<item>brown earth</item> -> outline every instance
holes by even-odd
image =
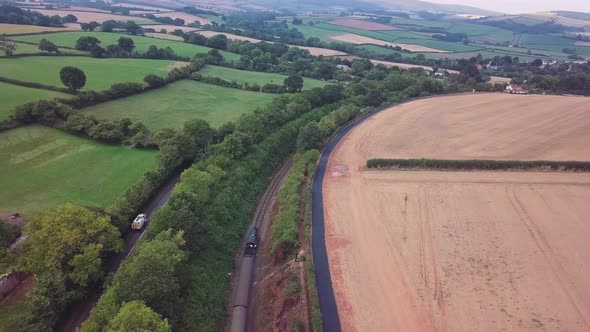
[[[66,10],[56,10],[36,9],[33,11],[43,13],[41,14],[51,16],[55,15],[64,16],[71,14],[77,17],[79,23],[87,23],[93,21],[100,23],[109,20],[121,21],[136,20],[138,19],[138,17],[110,14],[111,13],[91,12],[84,11]]]
[[[158,32],[162,29],[166,29],[167,32],[171,32],[175,30],[181,30],[186,33],[195,31],[199,30],[199,29],[186,26],[179,26],[171,25],[160,24],[156,25],[141,25],[141,27],[145,29],[147,28],[151,28]]]
[[[403,49],[406,49],[412,52],[418,52],[441,53],[446,53],[447,51],[431,48],[419,45],[389,42],[377,39],[350,33],[346,33],[341,35],[330,36],[330,39],[347,43],[356,44],[371,44],[379,46],[388,46],[395,47],[399,46]]]
[[[169,17],[173,19],[179,18],[183,20],[184,20],[187,25],[196,21],[198,21],[203,25],[207,24],[211,24],[211,20],[210,20],[206,18],[190,14],[183,12],[166,12],[164,13],[160,13],[154,14],[154,16],[159,17]]]
[[[396,27],[379,23],[367,21],[356,19],[340,19],[336,20],[327,22],[330,24],[341,26],[373,31],[398,30]]]
[[[373,157],[401,157],[527,159],[590,160],[590,109],[587,98],[547,96],[512,96],[500,94],[476,94],[426,99],[391,108],[371,118],[351,131],[339,144],[330,157],[324,188],[326,239],[331,275],[343,331],[502,331],[547,330],[588,331],[590,326],[590,258],[590,224],[586,222],[590,209],[590,173],[378,171],[365,170],[366,159]]]
[[[208,38],[217,35],[221,34],[225,35],[229,39],[234,40],[247,41],[253,43],[263,42],[261,41],[263,40],[237,35],[235,34],[218,32],[214,31],[202,30],[203,31],[198,31],[198,33]],[[296,45],[289,45],[289,46],[307,50],[309,51],[311,55],[317,56],[321,55],[328,56],[334,56],[345,55],[346,53],[340,51],[329,49],[314,47],[308,47]],[[271,42],[265,41],[268,43],[273,43]]]
[[[29,25],[7,24],[0,24],[0,35],[7,35],[27,33],[57,32],[68,31],[73,31],[80,30],[79,24],[67,23],[64,28],[50,27],[35,26]]]

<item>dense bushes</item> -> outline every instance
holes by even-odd
[[[308,167],[315,164],[319,156],[318,150],[310,150],[297,155],[289,174],[284,181],[278,195],[278,205],[279,211],[276,216],[271,228],[272,232],[272,244],[271,248],[272,254],[278,262],[284,261],[288,257],[292,255],[297,246],[297,237],[300,217],[301,197],[301,190],[306,178]]]
[[[93,309],[91,314],[91,318],[82,325],[81,331],[104,331],[108,325],[117,325],[119,320],[116,314],[125,308],[124,303],[134,301],[140,301],[173,323],[177,321],[181,303],[179,301],[180,283],[176,275],[187,256],[180,250],[184,244],[183,234],[166,231],[159,234],[150,241],[139,243],[134,254],[123,263],[114,277],[110,286]]]
[[[585,171],[590,171],[590,162],[574,161],[537,161],[499,160],[451,160],[429,159],[378,159],[367,159],[367,168],[419,168],[449,170],[527,170],[531,169],[542,170]]]
[[[91,211],[87,209],[70,205],[65,205],[44,212],[29,222],[26,226],[27,239],[23,246],[19,261],[20,269],[35,274],[37,278],[37,282],[32,292],[30,307],[32,314],[28,321],[21,322],[23,330],[48,330],[53,326],[59,315],[68,304],[85,296],[87,287],[103,281],[104,273],[102,269],[105,257],[122,250],[122,242],[118,230],[112,225],[109,217],[101,213]]]

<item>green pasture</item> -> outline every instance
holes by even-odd
[[[150,45],[154,45],[160,48],[170,47],[177,55],[191,58],[198,53],[206,53],[212,49],[204,46],[186,43],[179,41],[167,40],[155,38],[114,33],[100,32],[60,32],[62,33],[44,34],[10,37],[16,41],[21,41],[37,43],[43,38],[50,40],[58,46],[63,46],[74,47],[77,41],[80,37],[87,36],[95,37],[101,41],[101,46],[105,47],[112,44],[117,44],[119,37],[125,37],[133,39],[135,44],[135,50],[142,53],[147,51]],[[238,60],[240,56],[231,52],[220,51],[226,60]]]
[[[255,83],[261,85],[261,86],[270,83],[283,85],[284,80],[289,76],[272,73],[248,71],[216,66],[211,66],[209,65],[199,71],[203,76],[209,76],[218,77],[230,82],[234,81],[238,83]],[[326,82],[319,80],[308,78],[304,78],[304,89],[309,89],[326,85]]]
[[[70,203],[89,206],[109,207],[116,198],[142,177],[143,173],[152,167],[156,160],[157,152],[152,150],[131,150],[119,146],[102,144],[68,134],[58,130],[41,126],[26,126],[0,133],[0,208],[0,214],[19,212],[29,215],[59,204]]]
[[[23,43],[15,43],[16,48],[14,53],[15,55],[34,54],[43,53],[42,51],[38,49],[38,45],[27,44]],[[63,48],[59,50],[61,54],[76,55],[82,55],[89,54],[86,52],[69,49],[63,49]],[[0,53],[0,57],[5,57],[5,56],[4,52]]]
[[[0,121],[7,119],[15,107],[29,102],[44,99],[52,99],[56,97],[66,97],[69,95],[58,92],[48,90],[31,88],[0,82]]]
[[[86,57],[50,56],[34,56],[18,58],[0,58],[0,75],[9,78],[55,86],[64,87],[58,74],[64,66],[73,66],[82,69],[85,73],[87,78],[84,90],[106,90],[114,83],[129,82],[141,82],[147,74],[156,74],[164,77],[176,61],[167,60],[123,59],[110,58],[100,59]]]
[[[254,111],[257,108],[270,102],[276,95],[222,87],[189,80],[184,80],[173,83],[161,88],[137,95],[100,104],[83,109],[83,114],[92,115],[104,119],[117,119],[128,117],[135,121],[139,120],[152,129],[168,127],[169,128],[181,128],[185,121],[197,118],[205,120],[213,127],[217,127],[229,121],[238,119],[242,114]]]

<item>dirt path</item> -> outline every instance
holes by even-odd
[[[590,266],[586,263],[590,258],[590,225],[586,222],[590,209],[590,173],[371,171],[364,170],[366,159],[372,157],[392,157],[409,158],[424,157],[456,159],[469,158],[581,160],[590,160],[590,109],[586,98],[537,96],[508,96],[497,94],[480,94],[472,96],[449,96],[418,101],[395,107],[372,117],[346,135],[333,151],[327,165],[324,187],[325,237],[332,287],[343,331],[496,331],[553,330],[588,331],[590,327]]]
[[[72,305],[57,326],[55,330],[59,332],[75,332],[85,320],[87,320],[93,307],[99,299],[104,290],[100,287],[90,293],[87,298],[83,301]],[[107,273],[112,273],[116,272],[122,261],[132,254],[136,243],[144,234],[150,224],[149,223],[141,232],[129,231],[124,240],[124,249],[108,263]],[[175,185],[180,181],[180,176],[176,175],[166,183],[160,191],[148,204],[144,211],[150,216],[167,202]]]

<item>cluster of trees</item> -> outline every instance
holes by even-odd
[[[71,205],[65,205],[45,211],[26,224],[27,239],[24,243],[18,260],[19,270],[34,273],[37,281],[31,293],[28,311],[25,319],[21,320],[18,327],[18,331],[43,331],[51,329],[62,311],[71,303],[84,297],[89,287],[100,284],[105,276],[103,265],[107,257],[120,251],[123,246],[119,231],[112,225],[109,217],[100,211],[92,211],[88,209]]]
[[[69,14],[64,17],[63,18],[57,15],[51,16],[44,15],[38,12],[28,10],[24,10],[18,7],[10,5],[0,5],[0,23],[45,26],[61,27],[65,23],[76,22],[77,18],[73,15]]]
[[[143,34],[143,28],[132,21],[121,21],[109,20],[104,22],[100,26],[100,30],[103,32],[113,32],[114,29],[119,29],[124,30],[128,33],[132,35],[139,35]],[[91,31],[99,27],[96,25]]]
[[[116,45],[109,45],[104,48],[100,46],[101,41],[98,38],[90,36],[84,36],[79,38],[76,42],[75,48],[78,50],[90,52],[91,56],[98,58],[107,57],[118,57],[122,58],[127,57],[143,57],[151,59],[186,59],[175,54],[175,53],[170,47],[160,48],[154,45],[150,45],[147,51],[143,54],[134,51],[135,47],[133,39],[126,37],[120,37]]]
[[[151,14],[147,14],[143,16],[154,21],[164,24],[174,25],[178,26],[182,26],[185,24],[185,20],[178,18],[175,19],[168,17],[163,16],[159,17]]]

